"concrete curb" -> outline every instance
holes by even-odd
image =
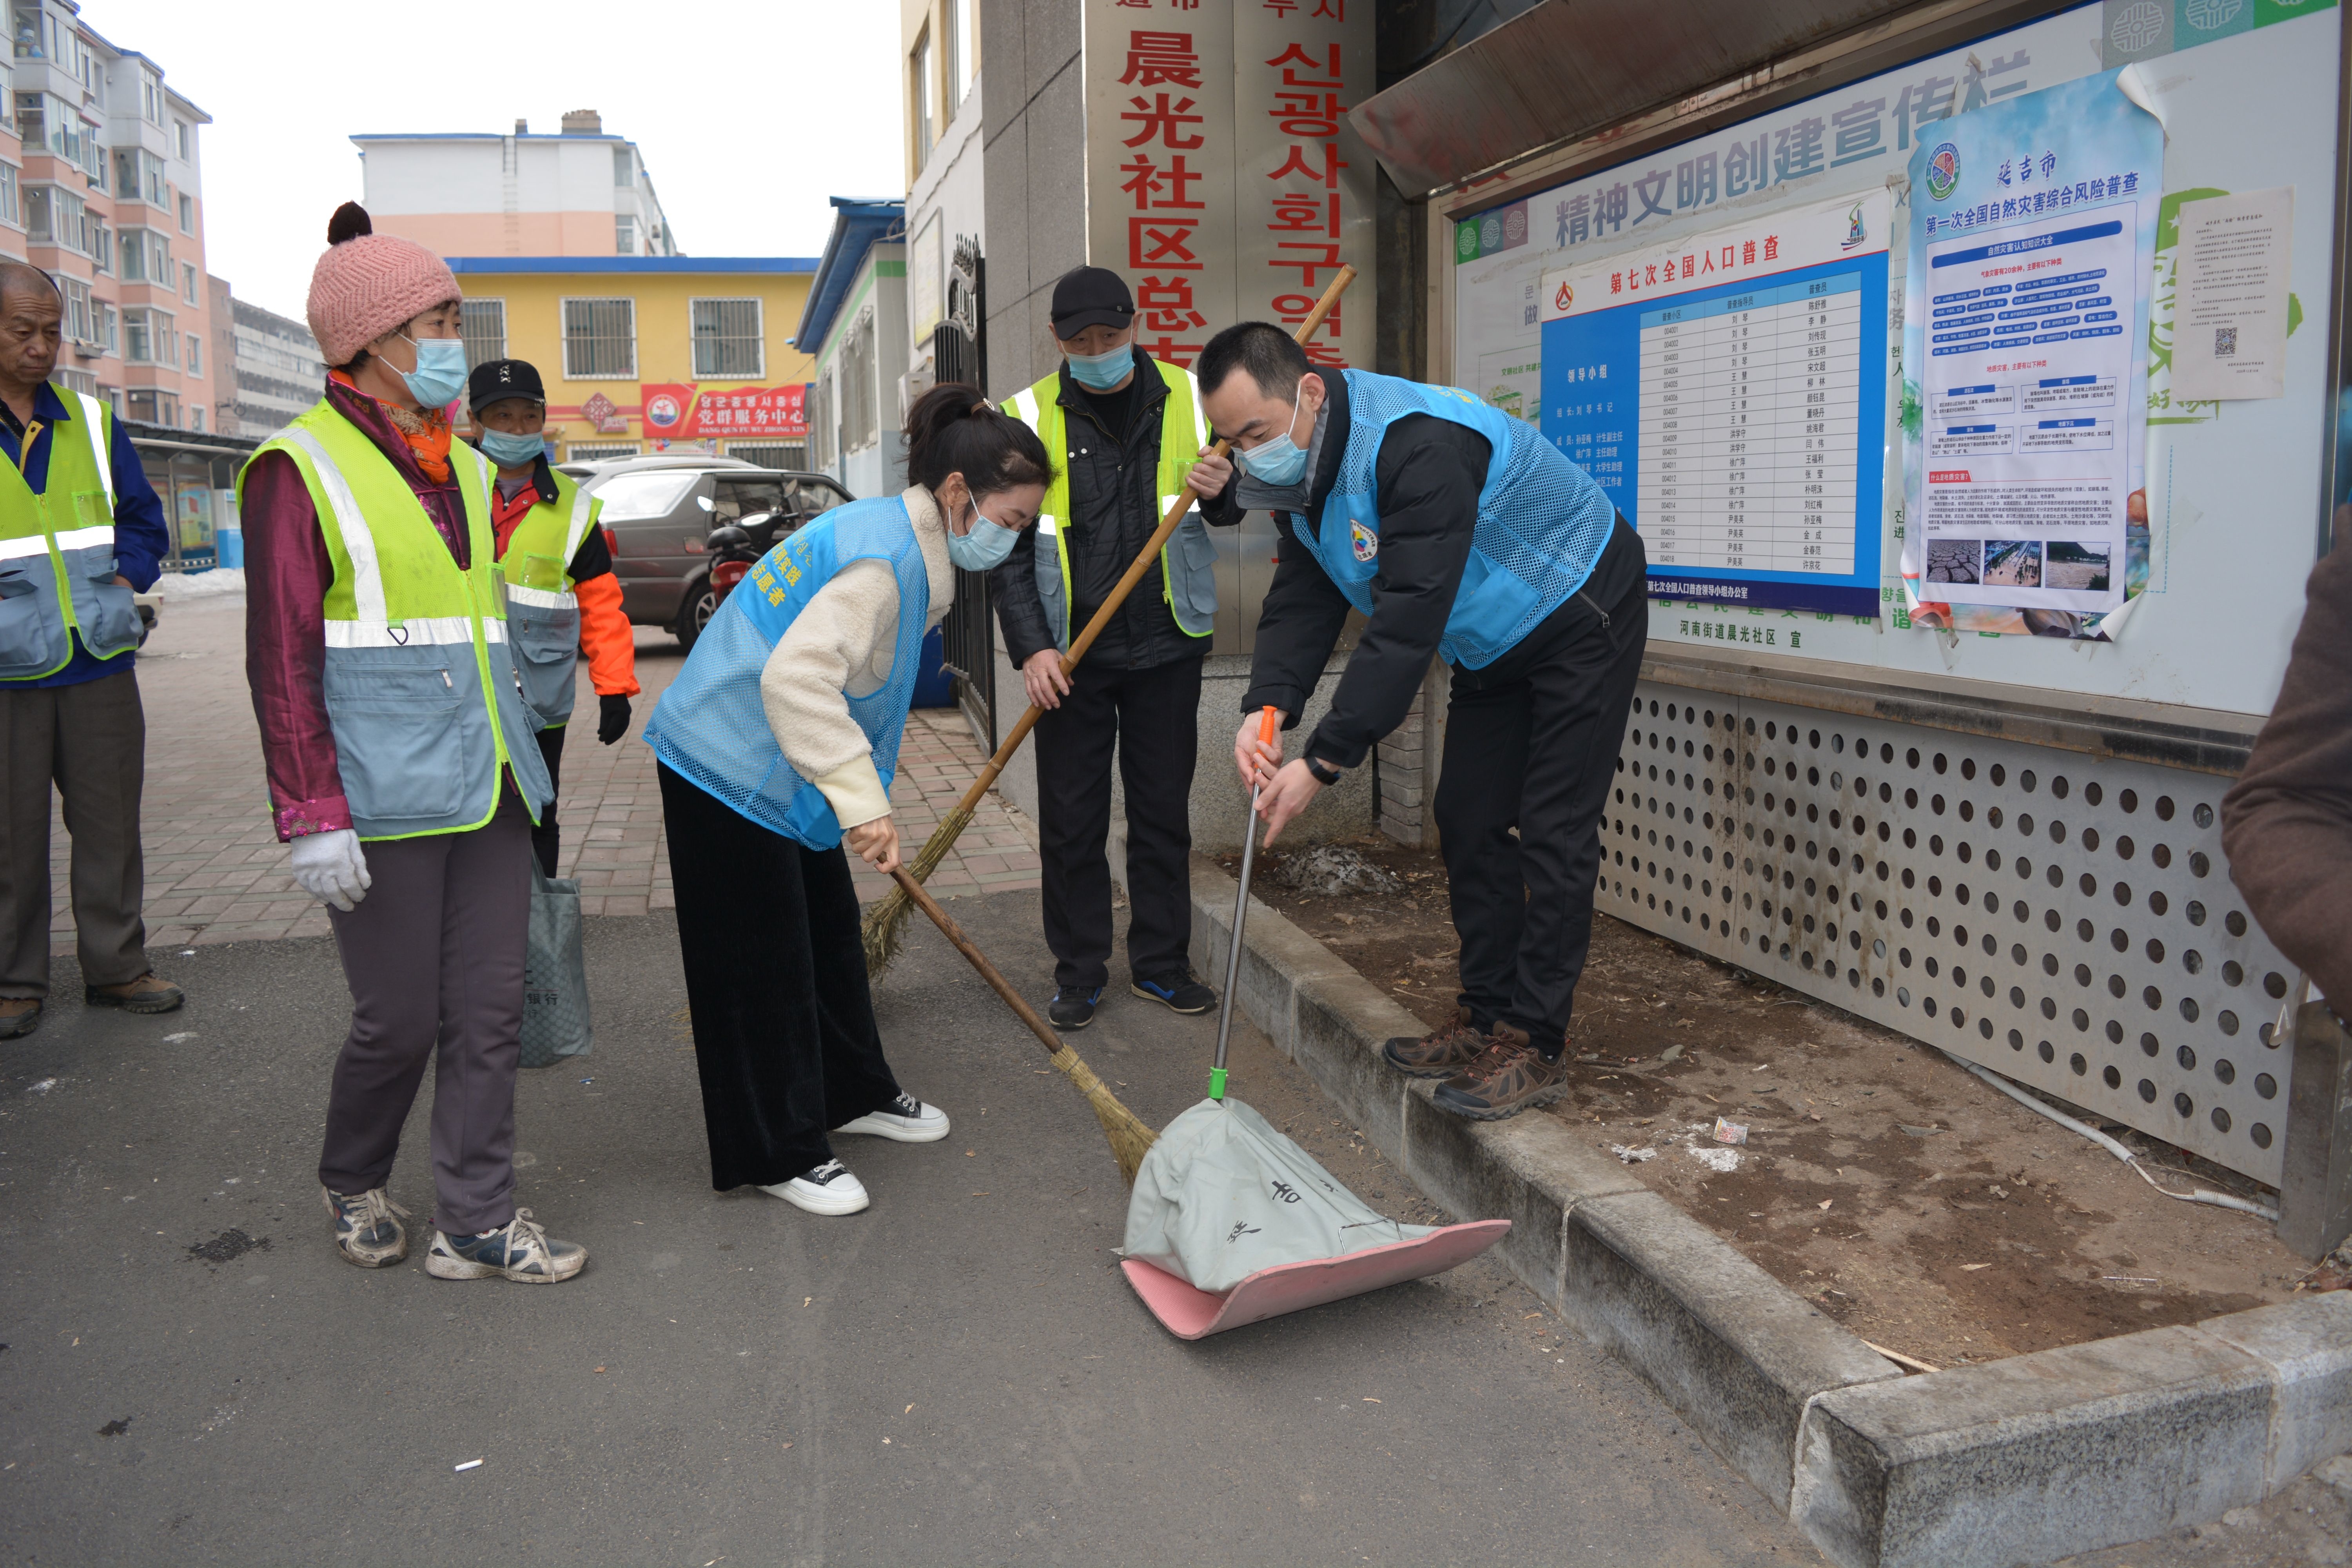
[[[2002,1568],[2141,1540],[2263,1500],[2320,1460],[2352,1448],[2352,1291],[1941,1373],[1909,1377],[1551,1117],[1475,1124],[1434,1109],[1428,1086],[1395,1074],[1378,1057],[1387,1037],[1423,1032],[1411,1014],[1277,912],[1252,900],[1238,991],[1239,1005],[1431,1199],[1460,1218],[1512,1218],[1501,1255],[1513,1272],[1591,1340],[1632,1368],[1723,1458],[1785,1511],[1832,1561],[1854,1568]],[[1222,984],[1237,886],[1210,860],[1194,858],[1192,963],[1211,982]]]

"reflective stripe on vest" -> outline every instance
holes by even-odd
[[[0,477],[0,684],[41,679],[70,663],[76,639],[97,658],[111,659],[136,648],[141,628],[132,590],[117,581],[113,490],[110,458],[110,413],[92,396],[72,394],[78,411],[62,423],[81,425],[81,438],[59,441],[52,424],[43,489],[37,495],[25,479],[23,460]]]
[[[1426,414],[1472,429],[1488,440],[1491,453],[1467,560],[1440,644],[1441,658],[1468,669],[1482,668],[1512,647],[1584,585],[1612,534],[1616,509],[1590,476],[1529,426],[1463,391],[1347,369],[1349,431],[1334,485],[1316,525],[1297,527],[1294,532],[1355,608],[1370,616],[1380,543],[1376,466],[1381,440],[1390,424],[1411,414]]]
[[[867,739],[872,761],[886,792],[892,782],[929,622],[929,574],[902,498],[875,498],[836,507],[786,537],[760,559],[714,614],[646,724],[645,737],[664,764],[744,816],[813,850],[827,850],[840,842],[842,828],[828,801],[786,761],[767,720],[759,688],[769,656],[806,605],[847,564],[862,559],[890,563],[898,581],[898,619],[889,673],[876,691],[843,699]]]
[[[1037,552],[1034,568],[1040,596],[1060,647],[1066,650],[1072,642],[1074,612],[1066,531],[1071,526],[1067,422],[1058,400],[1061,374],[1058,368],[1007,401],[1006,409],[1035,430],[1056,464],[1055,476],[1042,500],[1037,524],[1038,537],[1056,541],[1054,557]],[[1209,436],[1195,378],[1189,369],[1148,359],[1169,392],[1162,406],[1155,489],[1162,518],[1172,506]],[[1214,549],[1197,514],[1188,517],[1161,552],[1163,598],[1180,629],[1194,638],[1213,635],[1215,608]]]
[[[324,596],[322,689],[352,822],[363,840],[395,838],[465,830],[486,824],[497,809],[502,774],[510,774],[535,819],[552,793],[533,733],[539,724],[520,694],[505,621],[499,612],[488,464],[462,443],[451,449],[467,532],[469,566],[462,569],[415,490],[373,440],[323,400],[255,453],[278,452],[293,462],[310,495],[334,572]]]
[[[509,535],[504,552],[509,630],[523,693],[545,729],[565,725],[575,705],[581,621],[571,566],[594,519],[598,504],[569,476],[556,473],[556,498],[534,503]]]

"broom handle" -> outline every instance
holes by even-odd
[[[1227,1074],[1226,1063],[1233,1010],[1243,949],[1243,936],[1257,836],[1257,812],[1262,786],[1253,782],[1249,814],[1245,818],[1245,836],[1220,1020],[1208,1098],[1223,1102]],[[1279,710],[1271,704],[1263,709],[1259,735],[1261,746],[1272,744],[1276,731]]]
[[[891,872],[897,882],[1046,1047],[1050,1055],[1058,1055],[1066,1047],[1021,995],[1003,978],[953,920],[901,865]]]
[[[1153,535],[1063,657],[1061,666],[1065,676],[1074,669],[1163,549],[1194,502],[1190,493],[1180,493]],[[959,802],[958,812],[973,813],[1045,711],[1032,703]],[[1343,264],[1293,337],[1303,346],[1339,302],[1339,296],[1358,275],[1352,268]],[[1230,441],[1220,439],[1212,446],[1210,455],[1222,458],[1230,451]]]

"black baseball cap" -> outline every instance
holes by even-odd
[[[1066,339],[1087,327],[1101,324],[1123,331],[1131,323],[1135,310],[1132,295],[1122,277],[1106,268],[1080,267],[1063,275],[1055,284],[1050,310],[1051,323],[1056,338]]]
[[[545,404],[546,398],[539,372],[530,363],[516,359],[500,359],[483,363],[473,369],[467,382],[467,408],[478,412],[502,399],[521,397]]]

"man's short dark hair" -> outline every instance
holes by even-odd
[[[1305,353],[1286,330],[1265,321],[1245,321],[1220,331],[1208,342],[1195,365],[1195,375],[1203,395],[1214,393],[1236,368],[1246,372],[1265,395],[1284,400],[1292,399],[1301,378],[1311,368]]]
[[[49,297],[62,301],[61,292],[55,281],[47,272],[26,262],[11,258],[0,258],[0,301],[4,301],[9,292],[19,290],[34,294],[37,298],[41,289],[47,289]]]

